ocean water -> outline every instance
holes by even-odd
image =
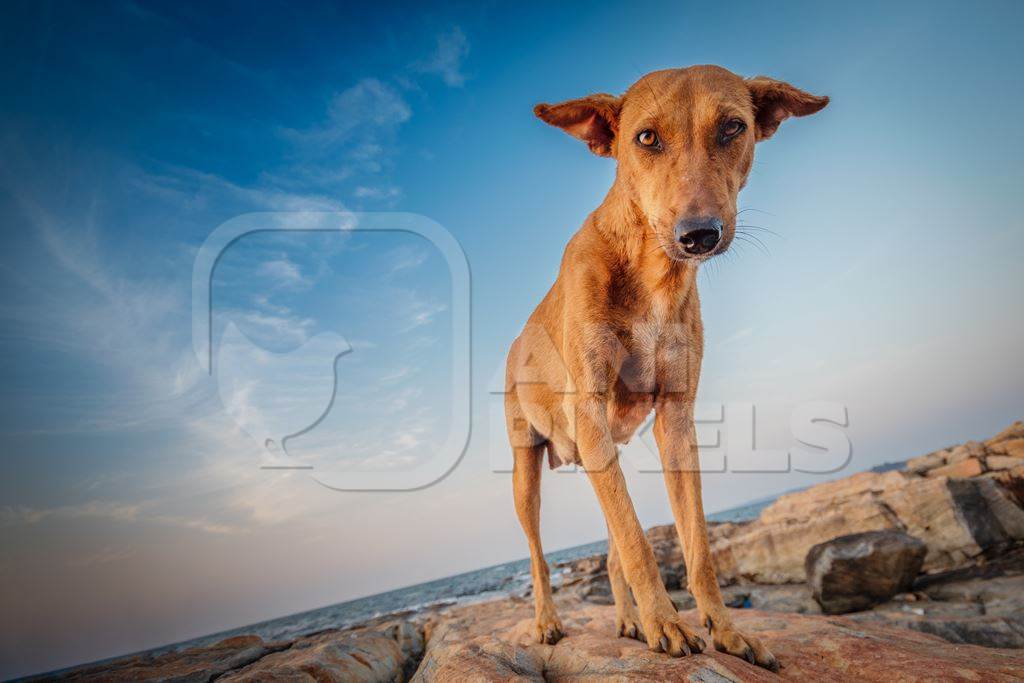
[[[526,593],[530,584],[529,559],[518,560],[436,580],[240,627],[151,650],[152,654],[211,644],[234,635],[255,634],[268,641],[289,639],[330,628],[342,628],[360,623],[376,617],[417,611],[428,607],[473,602]],[[546,557],[552,569],[552,582],[557,585],[563,576],[557,564],[601,553],[607,553],[607,541],[603,540],[547,553]],[[774,499],[765,499],[710,515],[707,520],[715,522],[738,522],[755,519]]]

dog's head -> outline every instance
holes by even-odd
[[[735,233],[738,195],[752,167],[755,143],[771,137],[782,121],[791,116],[805,116],[821,110],[829,101],[777,80],[763,77],[744,79],[718,66],[698,66],[655,72],[642,77],[622,97],[598,94],[553,105],[541,104],[534,108],[536,116],[586,142],[595,154],[616,158],[618,165],[616,182],[648,225],[668,255],[676,259],[706,259],[727,249]]]

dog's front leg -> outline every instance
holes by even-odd
[[[702,503],[700,469],[692,409],[693,401],[682,398],[661,398],[657,404],[654,431],[661,458],[663,470],[677,533],[683,548],[687,571],[688,588],[695,598],[703,623],[709,628],[716,649],[744,658],[751,662],[774,671],[778,671],[778,661],[756,637],[743,634],[736,630],[721,595],[712,561]]]
[[[576,438],[581,458],[605,516],[622,569],[637,601],[642,628],[650,649],[680,656],[704,650],[704,642],[699,635],[683,623],[662,582],[653,552],[634,510],[618,460],[616,450],[608,428],[604,398],[590,396],[575,402],[576,424]]]

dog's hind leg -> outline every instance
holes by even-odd
[[[528,541],[531,558],[531,570],[535,608],[535,635],[538,643],[554,644],[564,636],[563,627],[557,615],[552,598],[549,569],[544,556],[540,536],[540,477],[546,443],[525,447],[514,447],[513,490],[516,511]]]
[[[619,555],[609,527],[608,530],[608,545],[607,568],[616,610],[616,627],[618,636],[632,638],[646,642],[642,629],[639,614],[623,571]]]

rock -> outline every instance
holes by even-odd
[[[647,530],[646,534],[654,552],[664,584],[670,590],[686,587],[686,570],[684,557],[681,546],[678,541],[677,533],[674,524],[655,526]],[[709,524],[709,533],[714,533],[715,524]]]
[[[986,470],[980,458],[972,456],[968,458],[955,461],[949,464],[931,470],[927,472],[927,476],[933,477],[946,476],[944,477],[963,478],[978,476]]]
[[[1018,420],[985,443],[991,447],[994,444],[1015,439],[1024,439],[1024,421]]]
[[[921,577],[915,582],[914,593],[897,596],[891,601],[874,607],[872,611],[851,615],[852,619],[879,622],[935,635],[951,642],[1002,648],[1024,648],[1024,574],[998,575],[1004,571],[1020,572],[1024,567],[1024,558],[1019,550],[1002,555],[996,562],[950,573],[943,576]]]
[[[681,611],[695,608],[696,604],[695,600],[690,592],[685,589],[676,589],[669,592],[669,596],[675,605],[677,609]],[[728,602],[729,598],[723,593],[723,600]]]
[[[906,469],[917,474],[923,474],[931,470],[946,464],[949,453],[948,451],[943,450],[912,458],[906,462]]]
[[[224,682],[307,681],[319,683],[378,682],[407,680],[413,673],[420,660],[424,645],[423,635],[408,622],[397,622],[377,630],[329,631],[295,640],[286,650],[265,656],[249,666],[217,679]]]
[[[883,611],[858,613],[849,617],[860,623],[881,623],[898,628],[909,629],[936,636],[950,643],[973,645],[991,648],[1024,648],[1024,619],[995,616],[965,617],[944,617],[933,614],[922,615],[906,612]]]
[[[1002,470],[988,473],[984,476],[990,478],[997,483],[1009,499],[1013,500],[1018,507],[1024,508],[1024,465],[1007,470]]]
[[[606,571],[607,554],[597,554],[573,560],[558,563],[556,567],[564,569],[573,576],[598,575]]]
[[[582,599],[595,604],[609,605],[614,604],[614,596],[611,590],[610,582],[606,573],[583,581],[576,590],[576,594]]]
[[[748,606],[756,610],[812,614],[820,614],[822,610],[819,604],[814,600],[810,588],[805,584],[789,584],[787,585],[775,585],[753,586],[749,588]]]
[[[714,531],[711,538],[712,553],[720,581],[727,583],[742,581],[758,583],[796,583],[805,580],[804,559],[812,546],[846,534],[889,529],[901,530],[924,541],[928,548],[923,568],[927,572],[939,572],[971,564],[986,553],[997,552],[1009,544],[1024,539],[1024,511],[1017,503],[1014,491],[990,478],[953,479],[946,477],[923,477],[896,471],[882,473],[866,472],[783,496],[763,511],[758,521]]]
[[[924,543],[918,539],[899,531],[876,531],[843,536],[812,547],[805,560],[807,580],[814,597],[826,614],[837,614],[862,610],[909,589],[922,566],[927,549]]]
[[[944,604],[954,604],[958,603],[978,606],[983,614],[999,616],[1024,616],[1024,575],[968,579],[961,581],[951,581],[934,584],[925,588],[922,593],[932,601]]]
[[[1018,438],[997,443],[991,448],[992,452],[1013,457],[1024,457],[1024,438]]]
[[[36,680],[116,682],[121,681],[156,681],[180,683],[205,682],[256,661],[268,654],[285,648],[288,644],[266,644],[259,636],[246,635],[229,638],[212,645],[169,652],[156,656],[144,654],[77,668],[54,675],[41,677]]]
[[[537,681],[683,681],[700,682],[853,680],[878,682],[956,680],[1015,681],[1024,673],[1024,653],[960,645],[953,647],[940,638],[911,630],[891,627],[880,621],[860,623],[847,618],[776,613],[747,610],[733,612],[737,627],[761,638],[782,662],[779,675],[709,648],[704,653],[676,659],[648,651],[646,644],[614,635],[614,608],[561,602],[558,606],[568,635],[553,646],[531,642],[532,616],[529,604],[508,601],[462,608],[447,615],[428,640],[425,657],[413,680],[421,682],[530,680]],[[693,610],[682,613],[685,621],[696,628],[698,614]]]
[[[1024,466],[1024,456],[1020,457],[1005,455],[989,455],[986,459],[986,465],[989,470],[1008,470]]]
[[[974,602],[958,601],[936,601],[914,593],[907,593],[894,596],[891,600],[873,607],[872,611],[888,615],[897,614],[911,614],[919,616],[964,619],[984,616],[984,608],[982,604]]]
[[[162,681],[168,683],[183,683],[216,681],[314,681],[322,683],[349,681],[368,682],[407,680],[415,670],[423,653],[424,639],[419,629],[407,622],[395,622],[375,628],[365,628],[346,631],[331,630],[287,642],[268,644],[256,635],[237,636],[208,646],[170,652],[158,656],[140,655],[74,669],[37,680],[125,682],[130,681]]]
[[[965,443],[954,447],[949,452],[947,459],[947,463],[956,463],[971,458],[983,458],[987,452],[987,448],[984,444],[974,441],[969,441]]]
[[[784,585],[730,585],[722,588],[723,601],[728,606],[734,608],[750,608],[767,611],[820,614],[822,609],[813,598],[810,590],[806,584],[786,584]],[[697,604],[688,590],[675,590],[668,593],[679,610],[693,609]]]

